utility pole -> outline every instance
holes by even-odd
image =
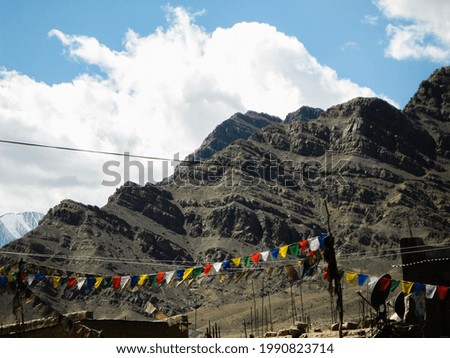
[[[335,252],[334,245],[334,238],[331,232],[330,223],[330,217],[328,208],[326,200],[324,203],[327,215],[327,220],[328,236],[324,240],[324,258],[328,265],[328,270],[329,274],[328,278],[329,282],[329,286],[330,296],[334,292],[337,296],[337,307],[339,314],[339,337],[342,338],[343,312],[343,299],[341,283]]]

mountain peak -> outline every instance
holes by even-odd
[[[21,213],[7,213],[0,216],[0,247],[1,247],[14,240],[20,238],[33,229],[38,225],[39,221],[45,216],[41,213],[35,212],[23,212]]]
[[[317,119],[323,112],[324,114],[324,110],[320,108],[315,108],[307,106],[301,106],[297,111],[289,113],[286,117],[284,122],[289,123],[297,120],[306,121]]]
[[[209,134],[198,149],[187,157],[186,160],[205,160],[209,158],[215,153],[221,150],[235,141],[241,139],[248,139],[249,137],[260,129],[272,124],[279,124],[282,122],[280,118],[264,113],[260,113],[252,111],[247,111],[245,114],[238,112],[232,115],[231,117],[220,124]]]
[[[426,80],[422,81],[416,93],[405,107],[404,112],[416,117],[423,118],[432,118],[444,122],[450,122],[450,66],[446,67],[443,67],[433,72],[433,74]]]

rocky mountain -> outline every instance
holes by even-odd
[[[0,247],[5,245],[12,241],[20,238],[33,229],[38,226],[39,221],[43,218],[44,214],[35,212],[24,212],[16,214],[11,213],[5,214],[0,216]]]
[[[400,238],[411,234],[424,238],[429,243],[448,243],[450,236],[450,66],[438,70],[426,81],[421,83],[417,92],[402,111],[378,98],[356,98],[323,111],[313,110],[312,118],[309,108],[294,112],[284,121],[267,115],[251,112],[236,114],[216,128],[190,158],[201,162],[183,162],[177,167],[173,176],[155,185],[141,186],[128,182],[112,194],[105,206],[100,208],[66,200],[50,210],[37,227],[20,240],[6,245],[7,250],[40,255],[27,258],[32,263],[71,271],[98,274],[136,274],[166,270],[196,262],[213,262],[295,242],[328,231],[323,201],[328,202],[331,230],[336,239],[336,249],[340,265],[362,269],[369,266],[384,272],[386,268],[377,261],[387,256],[389,263],[397,257]],[[2,255],[2,262],[13,261],[11,255]]]
[[[307,121],[317,119],[323,112],[324,114],[324,110],[320,108],[315,108],[307,106],[302,106],[296,111],[288,114],[285,119],[284,123],[288,123],[296,120]]]
[[[215,153],[221,150],[238,139],[247,139],[257,131],[271,124],[279,124],[282,122],[280,118],[262,113],[258,113],[251,111],[249,111],[244,114],[240,113],[235,114],[217,126],[206,138],[197,150],[186,158],[186,160],[197,161],[208,159]]]

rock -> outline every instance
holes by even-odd
[[[291,326],[289,329],[289,333],[292,337],[293,338],[299,338],[302,333],[304,333],[305,332],[297,328],[297,326]]]
[[[285,336],[290,335],[290,329],[281,329],[277,332],[277,336],[280,337],[281,337]]]
[[[295,121],[308,121],[316,119],[323,113],[324,113],[324,110],[320,108],[315,108],[307,106],[301,106],[297,111],[289,113],[286,117],[284,123],[289,123]]]
[[[353,322],[344,322],[342,328],[345,330],[351,330],[356,329],[358,328],[358,324]]]
[[[266,331],[265,336],[266,338],[270,338],[277,337],[278,333],[276,332],[269,332],[271,331],[267,332]]]

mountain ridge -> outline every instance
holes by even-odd
[[[12,241],[20,238],[28,232],[38,226],[39,221],[43,218],[44,214],[36,212],[23,212],[21,213],[7,213],[0,215],[0,247],[5,245]]]
[[[314,120],[285,120],[254,112],[234,115],[222,128],[231,128],[235,122],[245,135],[225,136],[221,145],[215,147],[205,140],[200,149],[208,149],[191,156],[201,161],[183,162],[175,169],[174,175],[156,184],[139,185],[129,182],[117,189],[102,208],[65,200],[48,211],[38,226],[23,238],[6,245],[7,251],[42,255],[38,258],[28,257],[31,263],[51,267],[62,267],[65,271],[84,272],[95,274],[141,274],[143,262],[147,271],[156,272],[173,269],[173,264],[190,267],[193,263],[216,262],[295,242],[327,232],[327,218],[323,203],[328,202],[331,230],[336,239],[336,252],[341,264],[351,266],[351,256],[372,258],[358,261],[358,270],[373,264],[381,271],[386,271],[386,256],[391,263],[399,258],[399,240],[411,232],[431,243],[448,243],[450,238],[450,164],[446,141],[450,134],[446,109],[450,102],[450,67],[438,70],[419,89],[403,111],[378,98],[356,98],[323,111]],[[0,262],[11,262],[15,256],[2,254],[0,249]],[[244,126],[246,119],[262,126]],[[430,87],[441,86],[437,92],[423,91]],[[211,140],[217,138],[220,129],[209,136]],[[117,261],[97,259],[103,257],[113,258]],[[431,100],[434,92],[439,99]],[[437,119],[433,113],[440,113]]]

